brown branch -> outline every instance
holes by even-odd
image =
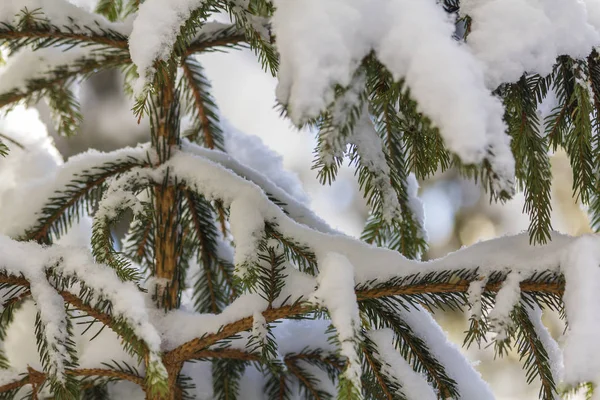
[[[246,36],[242,34],[232,36],[213,40],[203,41],[199,41],[191,43],[186,50],[183,57],[186,57],[194,53],[202,52],[214,47],[227,46],[232,46],[236,44],[243,43],[247,42]]]
[[[227,237],[228,229],[227,231],[226,222],[226,212],[223,205],[222,201],[218,200],[214,202],[217,209],[219,222],[220,223],[221,231],[223,235],[223,237]]]
[[[388,389],[388,388],[383,378],[380,373],[380,372],[370,356],[369,355],[367,351],[363,351],[366,360],[369,365],[373,371],[374,374],[379,384],[379,385],[386,396],[387,400],[393,400],[393,396]]]
[[[314,398],[314,399],[318,400],[321,398],[319,394],[305,376],[301,372],[297,366],[293,361],[288,360],[284,360],[286,366],[288,370],[298,378],[310,392]]]
[[[1,393],[17,389],[30,383],[30,379],[28,375],[18,381],[13,382],[0,386],[0,393]]]
[[[92,63],[81,68],[70,72],[67,74],[62,74],[53,79],[45,80],[43,84],[37,84],[35,89],[22,91],[21,90],[12,92],[9,96],[7,94],[0,96],[0,108],[19,101],[25,99],[33,93],[52,88],[53,86],[63,84],[64,82],[72,79],[79,75],[84,75],[95,71],[101,68],[106,69],[108,64],[110,64],[114,67],[124,64],[130,63],[131,59],[127,57],[118,56],[109,58],[103,60],[102,64]]]
[[[33,30],[4,32],[0,33],[0,40],[37,39],[52,39],[75,40],[83,42],[98,44],[120,49],[128,50],[128,45],[127,40],[116,40],[118,39],[97,35],[90,35],[53,30],[41,30],[31,29]]]
[[[142,377],[129,373],[107,369],[95,368],[91,369],[82,369],[66,370],[66,374],[74,376],[85,377],[90,377],[97,376],[113,378],[130,381],[140,386],[145,391],[144,380]],[[46,380],[46,374],[29,367],[27,367],[28,375],[20,380],[0,386],[0,393],[16,389],[29,384],[35,387],[39,387]],[[34,387],[34,393],[36,393],[36,389]]]
[[[26,237],[26,240],[40,241],[47,237],[50,228],[61,216],[64,212],[72,206],[87,193],[92,189],[100,185],[109,178],[115,175],[126,171],[138,165],[127,165],[101,175],[96,179],[87,182],[76,195],[72,196],[63,206],[55,210],[53,215],[46,219],[42,225],[35,230],[28,233]]]
[[[461,280],[454,283],[442,283],[401,286],[386,288],[377,288],[357,291],[357,301],[363,300],[400,295],[409,295],[452,293],[467,292],[471,282],[467,280]],[[541,283],[529,281],[525,281],[521,283],[521,291],[526,292],[542,292],[562,296],[564,289],[564,283]],[[485,291],[492,292],[497,292],[502,284],[502,282],[491,283],[486,285]]]
[[[102,312],[90,305],[85,303],[81,298],[67,291],[58,291],[58,294],[68,303],[104,324],[112,330],[119,336],[123,336],[114,319],[108,314]],[[0,274],[0,284],[5,284],[22,286],[28,288],[30,287],[30,283],[24,278]],[[139,341],[139,345],[146,351],[144,343]]]
[[[232,359],[250,361],[260,361],[260,356],[240,350],[234,349],[223,349],[221,350],[204,350],[198,353],[194,357],[194,359],[213,358],[228,359]]]
[[[181,362],[194,357],[194,355],[218,341],[226,338],[235,334],[252,328],[253,317],[249,316],[241,319],[233,323],[224,326],[221,330],[216,333],[210,334],[203,337],[191,340],[165,354],[164,360],[166,364]],[[280,319],[294,315],[303,314],[312,311],[314,308],[298,303],[293,305],[289,305],[264,311],[263,315],[268,323]]]
[[[134,383],[138,385],[145,390],[144,383],[144,379],[141,377],[133,374],[120,371],[113,370],[107,369],[94,368],[92,369],[83,369],[67,370],[66,373],[70,375],[84,377],[101,376],[103,377],[116,378],[120,380],[126,380]]]
[[[165,354],[165,363],[181,362],[194,357],[199,352],[218,341],[251,328],[253,317],[246,317],[222,327],[219,332],[206,335],[189,341]],[[453,293],[465,293],[468,289],[470,282],[466,280],[461,280],[455,283],[443,283],[401,286],[391,288],[359,290],[356,292],[358,301],[392,296],[407,295]],[[263,312],[266,322],[270,322],[296,315],[315,311],[315,307],[305,303],[295,303],[297,304],[270,309]],[[524,280],[521,284],[522,292],[541,292],[562,295],[564,288],[564,283],[538,283]],[[487,284],[485,290],[491,292],[498,292],[502,282]]]
[[[215,142],[211,131],[210,130],[210,122],[207,115],[202,98],[201,89],[194,83],[193,74],[188,64],[187,59],[184,59],[181,65],[184,75],[189,84],[191,90],[195,101],[194,101],[204,135],[205,143],[206,147],[213,149],[215,148]]]

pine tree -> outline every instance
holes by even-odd
[[[0,352],[0,398],[106,399],[114,382],[122,380],[140,386],[148,400],[195,398],[208,373],[213,399],[245,399],[239,385],[247,370],[257,371],[255,383],[267,399],[446,399],[492,399],[491,390],[429,315],[432,308],[469,309],[471,318],[464,346],[492,344],[500,357],[512,346],[518,349],[527,379],[540,385],[540,399],[555,399],[564,388],[583,386],[592,392],[600,377],[597,311],[600,304],[599,239],[593,235],[575,238],[552,232],[550,150],[565,149],[573,171],[573,196],[588,208],[593,228],[599,227],[600,101],[600,26],[594,1],[542,1],[370,0],[100,0],[92,14],[64,0],[4,0],[0,5],[0,43],[14,81],[0,74],[0,108],[46,101],[52,110],[55,127],[62,135],[75,134],[82,119],[74,89],[79,82],[105,69],[120,69],[135,104],[132,113],[150,121],[149,143],[108,153],[88,152],[65,163],[52,183],[29,194],[43,204],[7,236],[0,236],[1,341],[29,303],[35,306],[34,330],[41,368],[18,369]],[[314,165],[322,184],[332,183],[345,160],[354,167],[370,214],[360,241],[334,231],[280,184],[228,155],[220,115],[198,53],[250,47],[266,72],[277,76],[280,113],[299,127],[313,127],[318,136]],[[522,189],[531,223],[529,233],[483,242],[431,262],[418,261],[428,245],[416,183],[450,167],[481,183],[493,201],[503,201]],[[107,329],[118,335],[124,357],[83,362],[76,341],[91,338],[91,343]],[[82,215],[94,215],[90,251],[55,244]],[[561,351],[540,320],[543,308],[558,311],[568,323],[564,347]],[[116,238],[112,229],[119,220],[129,221],[126,238]],[[541,22],[533,29],[510,22],[514,18]],[[216,23],[210,18],[217,13],[228,14],[232,23]],[[1,136],[3,155],[16,144]],[[552,106],[548,116],[539,115],[541,103]]]

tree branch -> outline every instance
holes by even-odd
[[[253,323],[253,317],[250,316],[224,326],[216,333],[209,334],[189,341],[166,353],[164,359],[166,364],[184,361],[193,358],[199,353],[216,342],[251,328]],[[393,296],[406,295],[456,293],[466,293],[470,282],[465,279],[454,283],[439,283],[428,285],[407,285],[390,288],[359,290],[356,293],[358,301]],[[294,303],[296,304],[269,309],[263,312],[266,322],[270,322],[281,319],[314,311],[317,308],[306,303]],[[549,283],[543,282],[524,281],[520,284],[522,292],[539,293],[547,293],[557,295],[562,295],[564,288],[564,282]],[[498,292],[503,282],[495,282],[487,285],[485,290],[489,292]]]

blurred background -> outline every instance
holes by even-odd
[[[213,94],[224,118],[232,125],[245,133],[258,136],[270,148],[281,155],[286,168],[297,174],[311,200],[311,208],[335,228],[358,238],[367,216],[367,209],[359,192],[354,171],[346,167],[342,169],[336,182],[330,186],[320,186],[311,167],[315,142],[314,133],[298,130],[281,118],[274,108],[276,79],[263,72],[252,51],[244,50],[226,54],[217,52],[202,55],[200,59],[213,85]],[[19,144],[9,143],[11,155],[0,162],[0,209],[23,182],[34,184],[39,175],[47,173],[48,165],[58,165],[63,159],[91,148],[107,151],[149,140],[148,125],[144,120],[139,125],[131,112],[131,103],[122,92],[122,77],[118,71],[101,72],[81,85],[78,92],[84,118],[81,133],[71,138],[58,137],[54,131],[47,106],[41,102],[32,111],[18,108],[7,116],[0,118],[0,134],[15,139]],[[420,196],[424,204],[430,247],[424,259],[436,258],[479,241],[526,230],[529,222],[523,213],[523,199],[521,194],[506,204],[491,204],[480,186],[462,178],[453,171],[448,171],[421,183]],[[537,381],[529,387],[519,362],[519,355],[514,352],[502,359],[494,359],[494,350],[473,348],[464,351],[492,386],[499,400],[536,399],[538,391]],[[590,231],[586,213],[572,198],[572,178],[568,160],[562,151],[552,155],[553,182],[553,228],[575,236]],[[451,313],[435,311],[435,315],[454,342],[462,344],[467,326],[467,316],[462,313]],[[546,312],[543,319],[558,342],[565,327],[556,314]],[[25,162],[35,163],[37,168],[28,168],[31,176],[24,176],[17,167]],[[72,0],[84,7],[93,7],[94,0]]]

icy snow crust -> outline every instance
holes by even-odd
[[[500,101],[491,94],[485,83],[481,64],[471,52],[452,37],[455,29],[454,23],[435,0],[310,0],[299,2],[292,0],[277,0],[273,26],[280,55],[279,83],[277,93],[278,100],[288,105],[290,117],[298,124],[316,116],[334,101],[334,85],[348,86],[356,69],[364,57],[374,49],[378,58],[398,80],[404,79],[419,107],[439,128],[447,146],[467,164],[481,162],[491,149],[495,156],[490,162],[500,177],[500,186],[494,189],[511,191],[511,178],[514,173],[514,163],[509,147],[509,140],[503,120],[503,108]]]

